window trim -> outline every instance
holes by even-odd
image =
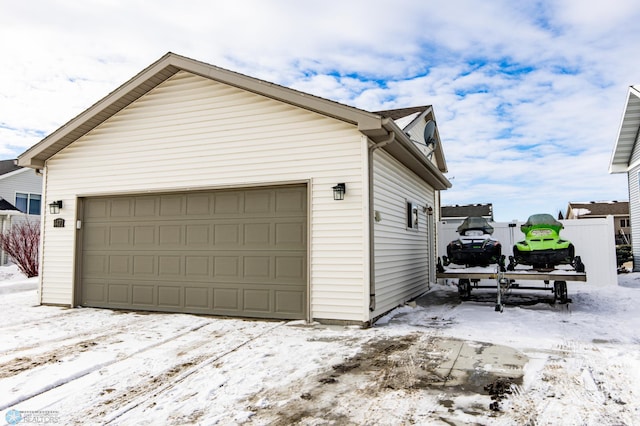
[[[15,207],[22,212],[26,214],[33,215],[42,215],[42,195],[38,193],[32,193],[28,192],[16,191],[14,197]],[[18,201],[19,195],[24,196],[19,199],[22,200],[26,200],[26,205],[25,210],[20,209]],[[39,203],[39,208],[37,213],[32,213],[33,205],[34,200]]]
[[[405,200],[405,226],[407,230],[418,231],[419,227],[419,213],[418,204],[412,201]]]

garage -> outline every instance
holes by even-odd
[[[305,319],[307,315],[307,185],[290,185],[277,187],[83,198],[79,199],[80,234],[78,251],[81,255],[76,299],[84,306],[95,307],[286,319]]]
[[[32,168],[43,177],[42,219],[39,303],[44,305],[79,306],[260,318],[291,319],[366,326],[395,307],[422,294],[435,279],[436,235],[432,228],[438,220],[439,192],[452,186],[444,175],[447,169],[432,106],[426,105],[372,113],[169,52],[18,157],[18,166]],[[417,214],[407,227],[408,208]]]

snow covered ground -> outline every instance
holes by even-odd
[[[474,290],[470,301],[459,302],[455,285],[436,285],[415,303],[398,308],[370,329],[279,321],[256,321],[189,315],[114,311],[101,309],[37,306],[36,280],[23,278],[14,267],[0,269],[0,421],[10,424],[62,424],[183,425],[187,424],[306,425],[375,425],[417,424],[434,425],[472,424],[489,425],[640,425],[640,274],[620,274],[618,286],[600,287],[568,282],[572,305],[552,305],[550,292],[509,294],[503,313],[493,311],[495,296],[490,290]]]

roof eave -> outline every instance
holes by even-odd
[[[625,108],[620,123],[615,145],[610,160],[609,169],[609,173],[626,173],[629,169],[629,164],[634,147],[639,135],[640,129],[640,92],[633,86],[629,86]]]

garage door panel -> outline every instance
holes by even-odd
[[[213,309],[217,311],[233,312],[238,313],[241,311],[240,306],[240,289],[234,288],[213,288]]]
[[[216,278],[224,280],[233,279],[233,278],[238,279],[242,278],[240,271],[241,260],[240,256],[214,256],[214,273]]]
[[[108,297],[107,301],[110,303],[119,304],[130,304],[131,302],[129,295],[130,286],[126,284],[114,284],[112,283],[108,285],[107,290]]]
[[[166,285],[158,286],[158,306],[181,308],[182,306],[182,286],[176,285],[170,286]]]
[[[283,249],[290,248],[297,248],[306,244],[305,237],[305,224],[300,222],[287,222],[283,223],[276,223],[274,226],[275,239],[274,244]]]
[[[299,282],[304,279],[305,271],[305,258],[301,256],[275,256],[275,280],[279,282]]]
[[[248,223],[243,225],[243,247],[249,249],[254,248],[267,248],[271,246],[273,241],[272,235],[271,224],[269,223]]]
[[[241,199],[242,194],[237,192],[222,192],[214,195],[214,206],[213,211],[215,215],[237,215],[241,213],[242,197]]]
[[[243,292],[243,311],[250,312],[258,312],[263,314],[272,311],[270,300],[270,291],[267,289],[245,289]]]
[[[109,213],[110,217],[115,218],[120,217],[125,218],[129,218],[132,214],[132,207],[133,199],[116,199],[111,201]]]
[[[186,276],[190,278],[197,277],[210,277],[210,258],[207,256],[185,256],[185,266]]]
[[[159,273],[160,276],[168,278],[180,276],[182,275],[182,257],[177,255],[158,255]]]
[[[243,278],[248,278],[254,280],[268,281],[271,277],[271,257],[267,256],[245,256],[243,259]]]
[[[276,193],[275,206],[277,213],[302,214],[306,211],[306,195],[299,191],[291,190],[284,190]]]
[[[214,224],[214,246],[217,248],[222,248],[226,247],[231,248],[236,248],[241,247],[241,240],[242,232],[241,225],[235,223],[231,224],[227,223],[221,223],[219,224]]]
[[[126,275],[130,275],[132,271],[130,269],[130,257],[127,255],[109,255],[109,263],[108,274],[109,276]]]
[[[183,226],[181,225],[159,225],[159,238],[160,246],[165,249],[179,249],[182,244]]]
[[[85,220],[94,219],[107,218],[108,216],[107,212],[109,201],[104,199],[90,199],[85,202],[84,207],[84,216]]]
[[[152,225],[133,225],[133,242],[136,247],[141,247],[145,245],[152,247],[157,246],[157,227]]]
[[[185,308],[206,309],[210,309],[211,307],[210,298],[209,294],[211,289],[208,288],[196,287],[185,287],[184,291],[185,295]]]
[[[133,214],[135,218],[143,218],[156,217],[158,213],[158,202],[157,197],[146,196],[144,197],[135,197],[133,200]]]
[[[212,243],[213,227],[209,224],[195,224],[191,225],[186,225],[186,240],[185,242],[186,246],[193,248],[208,248],[212,247]]]
[[[199,217],[197,216],[209,217],[211,211],[212,195],[204,193],[206,194],[195,194],[187,195],[186,200],[186,212],[187,216],[192,217]]]
[[[272,191],[261,191],[257,190],[245,194],[244,201],[244,208],[243,213],[250,215],[261,215],[273,212],[272,211],[273,205],[272,197],[273,193]]]
[[[306,241],[306,186],[177,194],[95,198],[84,200],[82,271],[82,304],[89,306],[276,318],[301,319],[306,317],[307,286]]]
[[[128,247],[132,246],[132,230],[130,226],[112,226],[109,230],[109,246],[113,248],[119,248]]]
[[[96,248],[102,248],[108,245],[109,239],[109,227],[105,225],[98,224],[84,230],[85,243],[84,247],[87,249]]]
[[[83,303],[87,306],[101,306],[106,303],[106,284],[105,280],[90,279],[86,279],[83,283]]]
[[[151,285],[138,285],[132,284],[132,305],[145,306],[152,307],[157,304],[155,294],[155,286]]]
[[[156,265],[156,256],[150,255],[133,255],[133,274],[138,277],[143,276],[152,277],[156,277],[158,273]]]
[[[169,195],[165,196],[160,196],[160,217],[170,218],[173,217],[180,217],[184,214],[183,210],[183,206],[185,199],[185,197],[181,195]]]
[[[84,272],[88,275],[93,276],[103,276],[107,273],[106,267],[108,259],[108,256],[101,254],[93,254],[91,255],[85,255],[83,258],[82,268]]]
[[[295,315],[301,315],[304,311],[304,294],[298,291],[278,290],[274,292],[275,294],[275,311],[283,313],[287,313]]]

